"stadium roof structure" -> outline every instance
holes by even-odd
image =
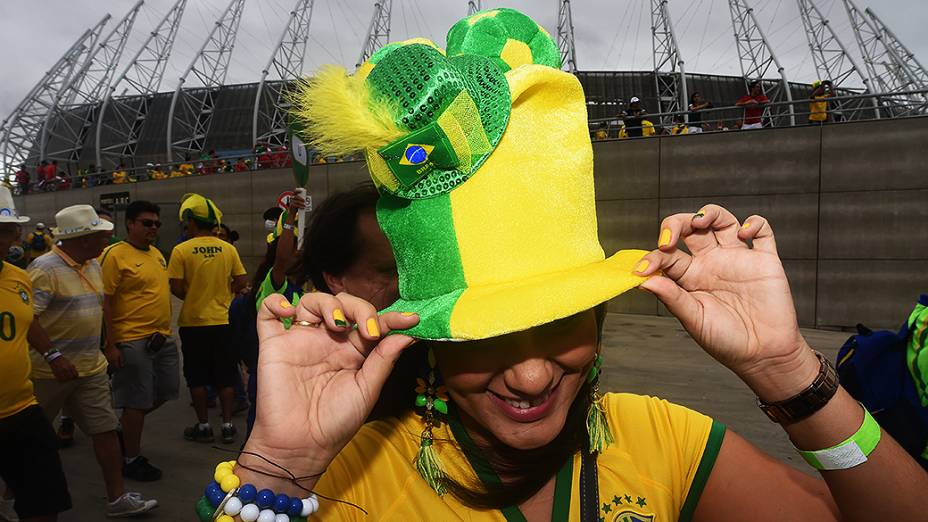
[[[58,159],[61,168],[72,171],[95,163],[102,168],[179,160],[208,151],[245,151],[264,143],[278,147],[287,143],[288,90],[301,75],[311,41],[310,24],[314,0],[296,0],[265,68],[254,71],[259,82],[229,85],[225,80],[247,0],[230,0],[171,93],[159,91],[187,0],[178,0],[149,33],[142,47],[127,64],[119,64],[126,39],[142,0],[103,37],[110,15],[85,32],[0,125],[0,168],[11,173],[20,163],[35,164],[44,159]],[[731,105],[756,80],[774,102],[808,99],[809,86],[786,81],[787,75],[750,4],[756,0],[722,0],[728,5],[741,77],[691,73],[684,68],[685,53],[675,35],[669,0],[637,0],[650,6],[653,69],[645,71],[579,71],[574,35],[584,29],[575,25],[570,0],[558,0],[555,35],[565,69],[577,75],[586,90],[590,119],[614,118],[633,95],[642,99],[648,111],[662,113],[660,124],[669,126],[674,112],[686,110],[690,94],[699,91],[717,106]],[[872,117],[903,116],[928,112],[928,74],[914,55],[871,9],[859,9],[853,0],[831,0],[844,3],[850,24],[862,68],[815,3],[824,0],[796,0],[809,49],[819,79],[831,78],[838,93],[873,93],[869,106]],[[372,14],[360,55],[362,61],[390,41],[393,0],[374,0]],[[773,104],[766,108],[765,118],[772,126],[794,125],[793,103]],[[461,14],[471,14],[482,6],[478,0],[461,1]],[[860,111],[859,102],[849,109]]]

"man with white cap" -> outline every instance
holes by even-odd
[[[28,353],[27,335],[34,318],[32,306],[32,285],[28,275],[22,269],[2,261],[19,233],[20,225],[29,221],[28,217],[17,214],[9,188],[0,186],[0,477],[7,486],[7,494],[16,500],[0,500],[0,518],[28,520],[56,520],[57,513],[70,509],[71,501],[57,448],[57,441],[51,425],[37,402],[29,376],[31,363]]]
[[[35,225],[35,230],[27,235],[25,242],[25,247],[29,263],[34,259],[46,253],[50,250],[54,240],[49,233],[44,223],[40,222]]]
[[[640,97],[634,96],[629,100],[628,107],[623,116],[623,121],[628,137],[641,137],[643,134],[643,124],[642,120],[647,113],[641,105]]]
[[[108,497],[107,516],[129,516],[146,512],[157,506],[157,500],[143,500],[139,493],[125,492],[122,473],[122,458],[116,433],[118,420],[114,411],[107,373],[107,360],[99,349],[103,320],[103,286],[98,258],[106,244],[114,224],[101,218],[90,205],[74,205],[63,209],[56,214],[55,236],[60,242],[50,252],[39,257],[28,268],[34,292],[33,306],[36,318],[29,332],[29,341],[32,348],[32,378],[37,399],[48,419],[53,419],[66,405],[69,414],[84,433],[90,436],[103,475]]]

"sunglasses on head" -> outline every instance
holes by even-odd
[[[137,221],[147,228],[156,227],[154,228],[159,228],[162,226],[162,222],[160,220],[142,219]]]

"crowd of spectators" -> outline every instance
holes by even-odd
[[[649,114],[638,96],[631,97],[626,108],[610,121],[596,121],[591,128],[591,136],[594,142],[618,138],[645,137],[663,134],[667,135],[692,134],[733,130],[750,130],[763,128],[770,125],[768,112],[771,102],[764,92],[762,82],[754,81],[748,85],[748,92],[734,102],[732,107],[741,111],[741,118],[726,121],[718,110],[732,110],[728,108],[717,109],[701,92],[692,92],[685,112],[675,113],[670,118],[671,124],[661,126],[661,120],[666,114]],[[829,99],[835,96],[833,82],[826,80],[812,82],[808,111],[796,110],[801,114],[807,114],[808,124],[821,124],[843,120],[841,113]]]
[[[396,272],[389,247],[359,253],[354,247],[360,234],[376,234],[386,244],[372,215],[378,192],[369,184],[334,197],[315,212],[306,232],[307,243],[333,245],[310,252],[297,249],[297,217],[306,204],[300,195],[289,198],[286,211],[276,206],[259,216],[267,233],[267,255],[254,276],[249,278],[234,245],[239,234],[222,221],[221,209],[207,197],[190,193],[181,200],[179,215],[184,231],[166,257],[157,246],[163,218],[159,206],[147,201],[132,201],[125,209],[123,238],[117,238],[111,212],[86,205],[69,206],[56,212],[54,228],[37,223],[23,236],[28,218],[17,215],[10,189],[0,186],[0,233],[0,294],[5,310],[14,310],[17,323],[10,338],[0,329],[0,361],[0,394],[5,400],[0,412],[0,466],[7,488],[0,504],[0,519],[41,517],[70,509],[71,500],[58,452],[75,445],[75,428],[89,438],[98,463],[107,500],[105,516],[136,516],[155,508],[158,501],[129,490],[128,484],[161,480],[163,471],[144,455],[145,418],[168,401],[178,399],[182,375],[191,395],[195,422],[178,428],[178,435],[192,442],[233,444],[242,442],[231,418],[237,411],[248,411],[248,429],[254,421],[257,383],[257,340],[254,310],[265,296],[276,292],[300,295],[309,290],[368,292],[365,297],[384,306],[396,298]],[[211,392],[220,402],[218,433],[210,422]],[[182,301],[177,325],[172,324],[171,295]],[[244,408],[235,403],[236,388],[241,389]],[[247,394],[243,381],[242,362],[248,370]],[[87,519],[100,519],[102,514],[84,514]]]
[[[182,162],[168,164],[148,163],[142,167],[131,168],[121,161],[111,172],[93,164],[77,169],[73,176],[59,167],[57,160],[42,161],[32,169],[22,163],[16,172],[5,177],[4,184],[16,194],[27,194],[33,192],[47,192],[106,185],[119,185],[144,181],[196,176],[201,176],[271,169],[291,168],[292,158],[287,145],[260,144],[246,154],[223,155],[213,150],[201,153],[197,158],[187,155]],[[359,158],[326,157],[314,152],[311,155],[311,164],[338,163]]]

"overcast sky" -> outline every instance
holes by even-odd
[[[93,25],[108,11],[118,21],[136,0],[0,0],[0,69],[6,74],[0,85],[0,119],[4,118],[29,90],[85,29]],[[649,0],[572,0],[578,62],[580,70],[644,70],[652,68]],[[727,0],[670,0],[669,7],[687,71],[739,75],[740,70],[734,45]],[[309,74],[323,63],[339,63],[350,67],[356,62],[372,12],[373,0],[317,0],[311,23],[311,36],[303,72]],[[296,0],[246,0],[246,6],[226,84],[256,82]],[[795,0],[748,0],[792,81],[811,82],[816,76]],[[393,0],[392,41],[414,36],[427,36],[443,46],[447,29],[466,13],[466,0]],[[188,7],[160,90],[172,91],[215,20],[227,4],[226,0],[188,0]],[[923,63],[928,63],[928,40],[923,29],[928,19],[928,1],[918,0],[856,0],[859,6],[872,8]],[[145,0],[123,58],[131,56],[175,0]],[[532,16],[554,35],[558,0],[514,0],[507,2],[483,0],[483,7],[514,7]],[[856,57],[856,46],[841,0],[814,0]]]

